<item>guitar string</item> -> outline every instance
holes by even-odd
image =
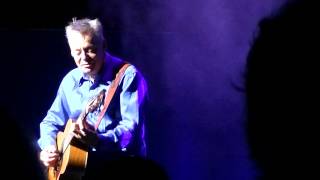
[[[90,98],[89,102],[86,106],[86,107],[91,106],[97,99],[99,103],[96,103],[91,110],[87,110],[89,109],[85,108],[84,115],[82,112],[79,117],[76,121],[77,122],[82,121],[86,118],[88,114],[96,109],[98,109],[97,108],[104,98],[104,95],[106,91],[107,90],[103,89],[97,95]],[[62,141],[62,153],[61,151],[62,155],[66,150],[75,134],[73,133],[68,132],[67,134],[67,138],[64,138]]]

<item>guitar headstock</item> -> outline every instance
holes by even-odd
[[[104,98],[106,90],[104,89],[102,90],[98,93],[98,94],[88,101],[88,102],[85,109],[86,110],[86,114],[87,113],[94,111],[102,102]]]

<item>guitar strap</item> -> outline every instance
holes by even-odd
[[[97,119],[97,121],[94,128],[95,132],[97,130],[100,123],[106,111],[108,106],[110,103],[112,99],[112,98],[116,91],[120,81],[125,71],[130,64],[126,63],[121,67],[121,68],[117,74],[116,75],[115,79],[113,80],[107,93],[107,96],[105,97],[103,109],[101,111]]]

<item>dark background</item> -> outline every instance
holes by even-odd
[[[38,1],[13,1],[1,6],[0,40],[1,58],[1,105],[17,123],[23,136],[27,138],[33,148],[39,135],[39,124],[52,102],[61,79],[74,66],[64,34],[64,26],[74,17],[98,17],[104,23],[109,52],[136,65],[146,77],[149,87],[147,115],[147,133],[148,157],[161,166],[172,180],[188,179],[245,180],[255,179],[266,172],[265,168],[270,168],[259,162],[260,158],[265,162],[269,150],[262,148],[259,137],[264,133],[272,133],[272,127],[278,124],[274,121],[265,128],[254,119],[247,119],[247,92],[246,85],[247,57],[250,49],[259,33],[258,29],[260,20],[277,12],[285,0],[268,0],[264,1],[246,0],[233,1],[229,0],[180,0],[176,1],[136,0],[126,1],[122,0]],[[264,68],[266,74],[271,73],[274,65],[268,64]],[[262,97],[270,92],[262,88],[259,95]],[[269,141],[264,135],[263,143]],[[256,111],[264,114],[271,111]],[[256,150],[263,153],[251,153]],[[11,125],[4,124],[4,129]]]

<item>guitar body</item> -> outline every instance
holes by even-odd
[[[88,157],[88,146],[81,142],[74,136],[75,124],[82,124],[86,119],[87,114],[94,111],[103,101],[105,94],[106,90],[103,89],[95,96],[88,101],[85,108],[79,116],[75,123],[72,119],[68,120],[64,130],[64,132],[58,132],[56,140],[57,148],[60,153],[60,157],[55,167],[48,167],[48,180],[81,180],[83,175],[84,175]]]
[[[84,174],[87,163],[88,153],[88,148],[83,144],[76,139],[72,134],[74,123],[70,118],[66,125],[64,132],[60,131],[57,135],[57,148],[64,151],[61,152],[61,156],[58,162],[56,167],[49,167],[48,172],[48,180],[80,180]],[[66,145],[64,144],[66,139],[71,138],[70,142]]]

